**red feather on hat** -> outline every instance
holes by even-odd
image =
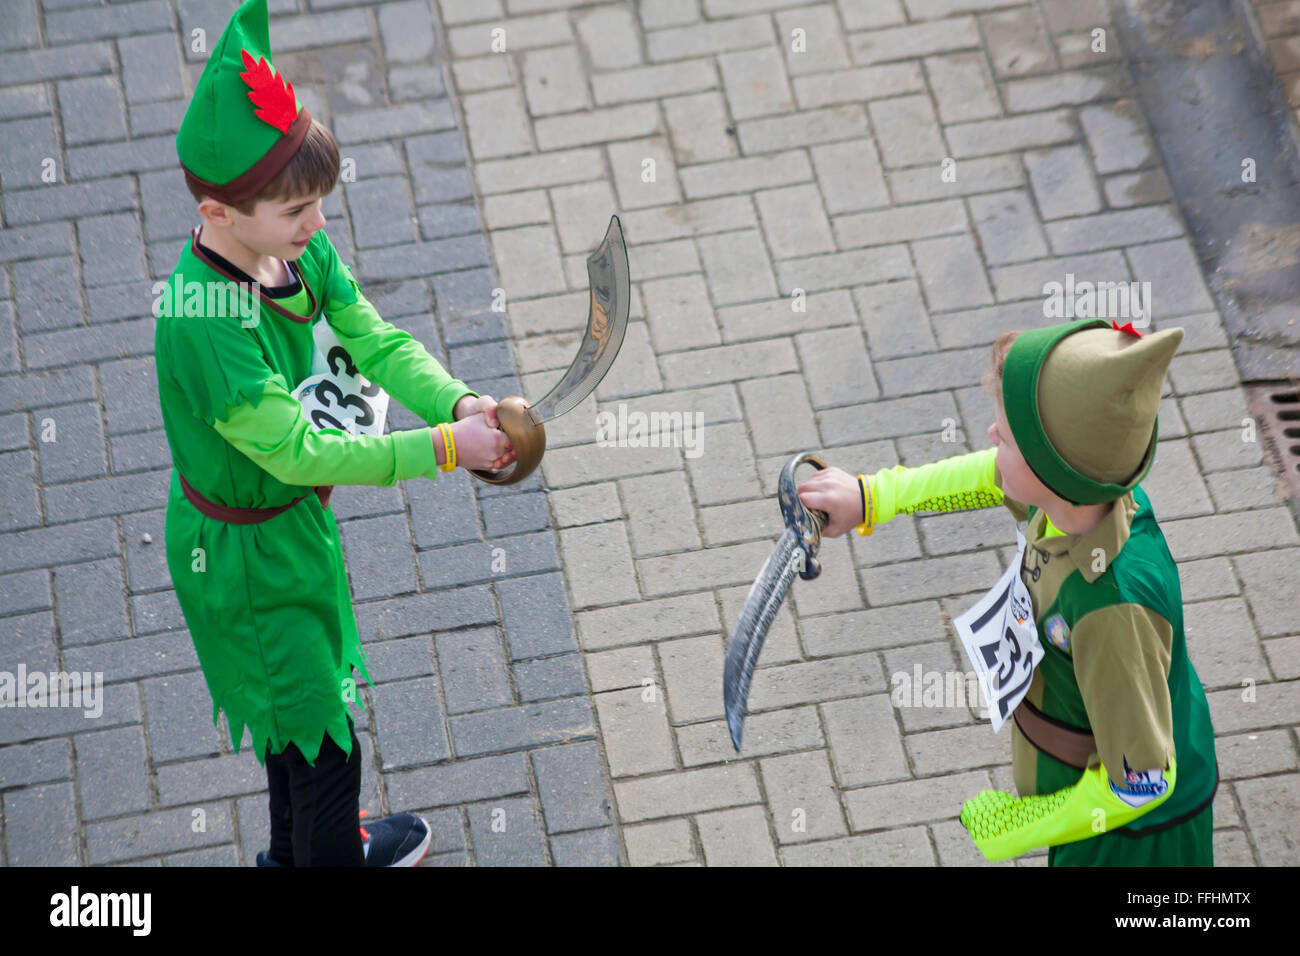
[[[258,108],[255,112],[255,116],[286,134],[298,113],[297,105],[292,85],[260,55],[255,63],[248,50],[240,50],[247,71],[239,75],[250,88],[249,98]]]
[[[1135,329],[1131,321],[1122,327],[1112,318],[1111,326],[1115,330],[1132,335],[1138,338],[1143,337],[1143,334]]]

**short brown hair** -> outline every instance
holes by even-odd
[[[253,216],[257,202],[272,202],[315,194],[326,195],[334,189],[340,173],[340,157],[337,142],[328,128],[313,119],[299,148],[287,164],[273,180],[255,196],[240,203],[230,205],[245,216]],[[187,185],[195,199],[200,202],[209,197],[186,180]]]
[[[1023,330],[1012,330],[1001,333],[991,348],[991,367],[984,372],[980,380],[980,384],[985,391],[1000,401],[1002,392],[1001,385],[1006,356],[1017,337],[1021,334]]]

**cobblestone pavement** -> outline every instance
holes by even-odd
[[[756,676],[742,756],[733,756],[721,710],[722,650],[748,588],[780,528],[774,479],[790,454],[813,449],[853,473],[982,449],[992,407],[976,383],[998,331],[1043,324],[1043,283],[1066,279],[1150,281],[1156,326],[1187,329],[1160,412],[1162,443],[1147,488],[1182,573],[1190,653],[1210,696],[1223,780],[1215,802],[1216,858],[1223,865],[1299,863],[1300,639],[1290,597],[1300,585],[1300,536],[1258,442],[1243,440],[1248,413],[1235,364],[1103,3],[1072,0],[852,0],[802,5],[760,0],[571,4],[556,0],[272,0],[275,58],[313,114],[330,124],[357,173],[326,202],[330,235],[377,306],[480,390],[540,397],[571,359],[587,306],[585,256],[618,211],[628,240],[634,291],[629,335],[609,378],[577,411],[550,424],[541,476],[504,493],[457,480],[335,491],[357,612],[379,685],[366,691],[364,807],[429,812],[438,863],[983,864],[955,817],[963,799],[990,785],[1012,790],[1007,735],[994,736],[971,707],[894,707],[892,674],[967,670],[949,620],[991,584],[1014,551],[1014,525],[1002,510],[894,520],[871,536],[826,541],[820,579],[797,584],[778,616]],[[189,50],[196,27],[216,38],[234,2],[3,0],[19,12],[0,29],[0,314],[4,508],[0,666],[103,671],[110,686],[93,731],[80,713],[16,711],[0,714],[4,863],[247,863],[266,842],[264,778],[249,752],[236,756],[210,722],[210,703],[162,561],[162,502],[170,467],[154,395],[148,283],[169,273],[196,214],[175,163],[174,133],[203,58]],[[661,444],[594,445],[598,412],[631,422],[658,412],[688,425]],[[45,156],[54,157],[58,183],[40,179]]]

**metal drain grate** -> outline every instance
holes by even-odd
[[[1246,388],[1250,410],[1261,426],[1260,430],[1265,446],[1276,469],[1283,478],[1290,498],[1300,499],[1300,388],[1293,381],[1250,384]]]

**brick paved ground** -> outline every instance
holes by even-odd
[[[827,541],[820,580],[799,583],[778,616],[754,684],[743,757],[734,758],[721,715],[724,640],[779,527],[774,477],[791,453],[815,448],[852,473],[985,448],[990,408],[976,381],[999,330],[1043,324],[1042,284],[1077,278],[1151,281],[1157,326],[1187,329],[1161,410],[1162,444],[1148,488],[1182,572],[1190,652],[1210,695],[1223,779],[1215,805],[1217,861],[1227,865],[1298,863],[1300,639],[1288,597],[1300,583],[1300,535],[1256,443],[1241,440],[1246,405],[1218,312],[1201,275],[1102,3],[1071,0],[852,0],[806,5],[756,0],[573,4],[552,0],[280,0],[271,29],[278,62],[314,114],[329,121],[358,174],[328,201],[329,232],[384,315],[415,332],[476,387],[539,397],[570,360],[586,308],[585,256],[617,210],[629,241],[634,293],[628,340],[606,383],[573,414],[552,423],[541,479],[502,494],[454,482],[335,492],[359,617],[381,684],[367,695],[365,807],[432,810],[441,862],[624,862],[638,864],[983,863],[955,819],[962,799],[989,785],[1011,789],[1009,746],[967,707],[895,708],[888,693],[894,672],[967,669],[948,621],[995,579],[1014,549],[1014,525],[1000,512],[900,518],[870,537]],[[250,755],[233,756],[207,720],[208,699],[161,560],[162,498],[169,466],[151,388],[153,320],[141,317],[142,287],[169,272],[195,213],[174,164],[173,133],[202,59],[186,52],[196,24],[217,35],[227,15],[184,0],[110,4],[26,0],[0,35],[1,325],[5,501],[0,662],[103,670],[113,684],[95,730],[67,712],[0,714],[4,862],[246,863],[265,842],[264,780]],[[596,412],[700,414],[704,428],[667,447],[595,447]],[[38,287],[72,274],[74,293],[37,301]],[[505,547],[510,575],[493,575],[484,554]],[[49,155],[65,175],[44,185],[39,158]],[[66,435],[57,445],[38,441],[46,417]],[[531,822],[494,834],[491,812]],[[208,811],[205,835],[189,827],[194,807]],[[489,306],[498,285],[508,301],[504,319]],[[447,69],[428,68],[435,34]]]

